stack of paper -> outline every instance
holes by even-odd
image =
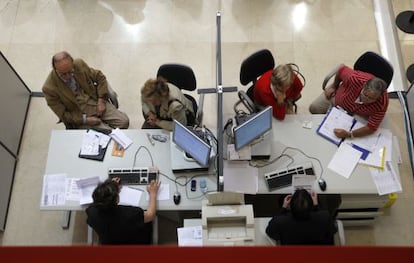
[[[132,143],[132,140],[126,136],[124,132],[118,128],[115,128],[110,135],[112,139],[113,138],[116,141],[121,145],[123,149],[127,149]]]

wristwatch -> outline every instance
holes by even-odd
[[[83,113],[82,116],[83,124],[87,123],[86,122],[86,120],[87,116],[86,113]]]

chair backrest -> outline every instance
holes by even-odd
[[[272,53],[268,49],[263,49],[254,53],[248,57],[242,62],[240,70],[240,81],[242,85],[246,85],[250,82],[255,82],[258,77],[269,70],[274,69],[275,63]]]
[[[383,79],[389,86],[392,80],[393,76],[393,68],[391,64],[384,58],[376,53],[369,51],[367,51],[358,58],[354,65],[354,69],[370,73],[379,78]]]
[[[188,66],[180,64],[164,64],[159,67],[157,74],[157,77],[161,76],[168,81],[166,82],[172,83],[180,89],[182,89],[190,91],[194,91],[196,88],[196,80],[195,75],[192,69]]]

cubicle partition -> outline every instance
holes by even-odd
[[[5,57],[0,51],[0,78],[1,82],[0,111],[0,121],[1,125],[0,134],[0,230],[4,231],[6,223],[7,214],[13,181],[14,174],[22,136],[31,96],[32,93]]]

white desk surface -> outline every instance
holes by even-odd
[[[269,221],[270,221],[271,217],[260,217],[258,218],[254,218],[255,236],[255,245],[260,246],[270,246],[275,244],[276,243],[272,243],[271,238],[268,237],[265,231]],[[184,219],[184,227],[199,226],[201,226],[201,219]]]
[[[134,156],[137,150],[141,146],[146,146],[151,153],[155,165],[160,172],[174,179],[182,174],[173,175],[170,165],[170,140],[168,132],[160,130],[122,130],[134,142],[125,152],[124,157],[118,157],[112,156],[113,140],[109,143],[103,162],[79,158],[78,156],[85,130],[54,130],[51,134],[48,156],[45,172],[45,174],[51,174],[64,173],[71,178],[83,178],[95,176],[99,176],[102,182],[108,177],[108,168],[128,168],[133,166]],[[175,184],[164,176],[159,176],[161,183],[169,184],[170,192],[170,200],[158,201],[158,210],[197,210],[201,209],[201,200],[205,199],[199,188],[199,180],[203,178],[207,179],[207,187],[209,191],[216,191],[216,177],[212,175],[206,175],[213,172],[199,172],[194,174],[205,175],[196,178],[197,182],[197,191],[193,192],[190,191],[190,183],[186,186],[188,195],[190,199],[186,197],[186,192],[183,186],[177,185],[178,190],[181,194],[181,201],[179,205],[175,205],[172,197],[176,189]],[[61,206],[45,207],[41,207],[42,210],[80,210],[85,209],[75,201],[66,201],[65,205]],[[146,150],[141,149],[137,156],[135,166],[138,167],[146,167],[151,166],[151,160]],[[160,134],[168,136],[167,142],[162,143],[154,140],[155,146],[151,145],[147,137],[146,133],[155,134]],[[140,207],[146,208],[148,202],[143,194],[140,201]],[[182,178],[177,180],[183,184],[186,180]],[[146,189],[146,185],[139,188]]]
[[[126,168],[132,166],[135,153],[139,146],[146,146],[151,152],[155,165],[159,168],[160,172],[174,179],[181,174],[173,175],[170,165],[170,141],[163,143],[156,141],[154,146],[149,143],[146,133],[167,135],[169,140],[169,132],[160,130],[123,130],[128,137],[132,139],[133,143],[125,152],[124,158],[112,156],[113,139],[109,145],[103,162],[78,158],[84,130],[54,130],[51,134],[48,157],[45,174],[66,173],[68,177],[81,178],[99,176],[102,181],[106,179],[108,168]],[[368,169],[362,165],[358,165],[349,180],[327,169],[328,164],[338,147],[317,134],[315,130],[325,115],[287,115],[284,121],[273,120],[273,130],[272,155],[271,159],[279,155],[286,146],[300,149],[309,156],[314,157],[320,160],[324,169],[323,177],[327,183],[327,190],[322,193],[316,182],[314,188],[318,193],[329,194],[362,194],[377,195],[377,189]],[[178,189],[181,194],[181,201],[180,205],[174,205],[172,196],[176,190],[175,184],[160,174],[160,182],[170,184],[170,199],[165,201],[158,201],[158,210],[200,210],[203,197],[197,183],[197,192],[190,192],[190,184],[187,185],[186,189],[178,185]],[[273,170],[279,165],[286,165],[286,157],[282,163],[278,161],[271,165],[259,169],[258,193],[267,194],[292,193],[292,187],[287,187],[269,192],[266,187],[263,174]],[[45,210],[80,210],[84,208],[74,201],[67,201],[64,206],[40,207]],[[151,161],[146,151],[142,149],[137,156],[135,166],[151,167]],[[196,179],[206,178],[209,191],[216,191],[216,177],[205,172],[199,172],[205,175]],[[289,150],[285,152],[294,156],[295,162],[310,161],[307,157],[294,150]],[[317,161],[311,160],[319,178],[321,169]],[[302,127],[303,122],[312,120],[312,129],[306,129]],[[148,204],[144,194],[140,201],[140,206],[145,209]],[[398,172],[398,167],[393,160],[394,169]],[[185,196],[187,191],[190,199]],[[185,182],[181,178],[179,182]],[[388,121],[384,120],[385,126]],[[212,168],[208,173],[212,173]]]
[[[338,147],[321,136],[316,133],[316,130],[325,115],[301,115],[287,115],[284,121],[273,120],[273,125],[272,130],[273,134],[272,153],[271,159],[278,156],[286,146],[300,149],[309,156],[319,159],[323,167],[323,174],[322,178],[326,180],[327,186],[326,191],[322,192],[316,181],[313,189],[319,193],[328,194],[378,194],[376,187],[367,167],[362,165],[358,164],[352,175],[347,179],[339,175],[327,168],[327,167]],[[278,165],[285,165],[290,161],[286,158],[273,164],[259,169],[259,193],[269,193],[269,192],[265,183],[263,174],[270,171],[275,170]],[[299,163],[302,161],[310,161],[307,157],[295,150],[289,150],[284,153],[294,154],[295,163]],[[287,187],[281,189],[275,190],[270,193],[293,193],[293,187]],[[318,179],[321,173],[321,168],[316,160],[310,160],[313,164]],[[302,127],[303,122],[312,120],[312,129],[307,129]],[[395,151],[393,149],[393,165],[398,174],[398,167],[396,163]],[[387,119],[385,118],[381,127],[389,127]]]

